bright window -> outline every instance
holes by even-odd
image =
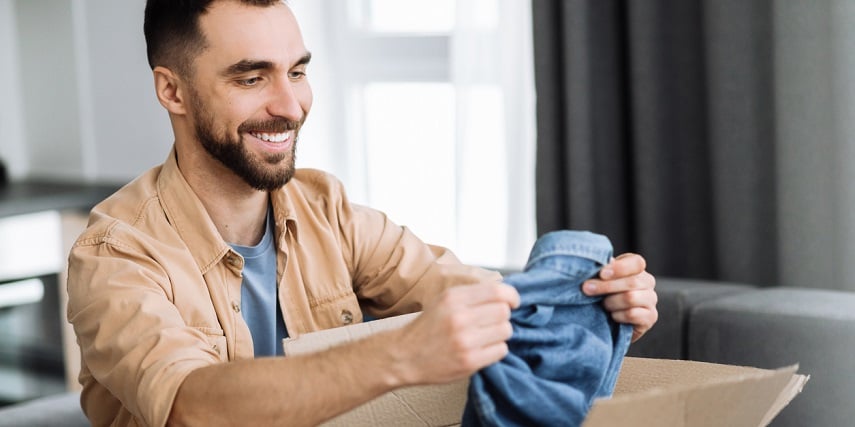
[[[456,152],[454,133],[454,90],[449,83],[373,83],[365,86],[364,95],[366,158],[368,204],[385,212],[396,222],[409,225],[417,235],[428,241],[437,242],[455,242],[457,229],[455,218]]]
[[[390,33],[448,33],[454,28],[455,4],[454,0],[409,1],[395,0],[371,0],[364,3],[367,7],[367,17],[368,29],[372,31]]]
[[[293,0],[314,58],[308,74],[317,96],[298,157],[304,166],[328,168],[344,182],[352,201],[382,210],[396,223],[408,227],[426,242],[449,247],[466,263],[495,267],[520,267],[524,262],[534,235],[533,204],[533,79],[529,83],[530,49],[530,4],[517,0],[352,0],[345,3],[331,0]],[[318,139],[329,139],[327,147],[319,146]]]

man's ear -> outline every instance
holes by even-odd
[[[169,69],[161,66],[157,66],[153,70],[154,83],[157,97],[159,101],[171,114],[180,115],[186,114],[186,106],[184,96],[185,91],[182,85],[185,82],[179,78],[179,76]]]

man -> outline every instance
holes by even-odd
[[[82,350],[82,406],[94,425],[162,425],[169,424],[226,425],[315,425],[393,389],[409,385],[446,382],[464,378],[505,356],[511,331],[509,317],[520,296],[495,273],[462,265],[448,250],[424,244],[404,228],[394,225],[380,212],[349,203],[338,181],[321,171],[294,169],[294,155],[298,132],[313,102],[305,71],[310,58],[291,10],[280,0],[220,0],[198,1],[148,0],[145,30],[157,97],[168,112],[175,135],[174,148],[164,164],[149,171],[93,209],[89,226],[70,252],[68,313]],[[585,283],[586,293],[611,294],[604,303],[617,321],[634,324],[636,339],[656,322],[654,281],[640,256],[629,254],[604,267],[601,279]],[[279,338],[361,321],[363,311],[381,317],[422,310],[411,325],[307,357],[259,357],[278,354]]]

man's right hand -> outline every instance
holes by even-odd
[[[502,283],[484,283],[474,285],[454,287],[446,290],[411,323],[395,333],[393,351],[394,364],[392,368],[403,385],[444,383],[468,377],[480,369],[500,360],[508,353],[507,341],[512,335],[510,316],[511,310],[519,306],[519,295],[514,287]]]
[[[510,311],[519,305],[519,295],[513,287],[495,282],[450,288],[423,309],[423,313],[402,329],[381,333],[310,355],[260,358],[213,364],[195,370],[188,375],[178,391],[170,415],[171,422],[183,425],[210,425],[214,423],[242,425],[266,425],[287,419],[289,425],[316,425],[396,388],[409,385],[450,382],[468,377],[480,369],[503,358],[507,353],[506,340],[511,337]]]

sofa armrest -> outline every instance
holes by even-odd
[[[851,361],[851,353],[855,346],[855,293],[829,290],[790,288],[769,288],[707,301],[698,305],[691,315],[688,357],[693,360],[770,368],[799,364],[799,372],[811,376],[802,394],[786,407],[776,419],[774,426],[833,426],[852,425],[855,413],[851,398],[855,395],[855,365]]]
[[[657,278],[656,290],[659,300],[657,307],[659,314],[659,319],[652,329],[636,342],[631,345],[628,352],[628,356],[670,359],[688,359],[688,328],[689,314],[698,304],[712,299],[744,292],[755,290],[755,286],[744,284],[716,282],[690,279],[664,278]]]
[[[75,427],[85,427],[90,425],[81,408],[79,392],[68,392],[60,394],[42,397],[32,400],[0,408],[0,425],[8,427],[47,427],[52,426]]]

